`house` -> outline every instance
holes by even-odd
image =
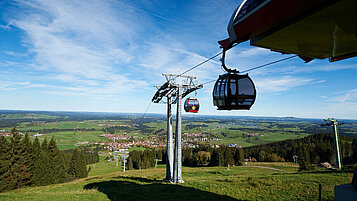
[[[323,162],[325,163],[321,163],[317,166],[322,167],[323,167],[327,169],[331,169],[332,168],[331,164],[327,163],[329,162]]]

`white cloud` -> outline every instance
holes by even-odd
[[[286,91],[292,88],[311,84],[319,83],[323,82],[323,80],[319,80],[319,81],[312,79],[308,79],[300,77],[286,76],[282,76],[280,77],[259,78],[255,80],[255,82],[257,89],[260,93],[263,92],[275,92]]]
[[[331,103],[325,103],[324,105],[325,109],[324,107],[321,111],[324,117],[332,118],[351,119],[356,119],[357,107],[357,103],[355,102],[335,102]]]
[[[250,48],[239,53],[240,56],[245,57],[249,57],[258,55],[260,56],[270,54],[271,54],[273,53],[269,50],[264,48],[260,48],[254,47],[255,48]]]
[[[6,24],[8,25],[0,25],[0,29],[2,29],[6,30],[10,29],[10,24]]]
[[[356,102],[357,100],[357,89],[353,89],[349,91],[345,94],[345,95],[341,100],[342,103],[347,102]]]
[[[139,65],[146,68],[146,72],[149,80],[164,80],[161,74],[164,73],[180,74],[209,58],[196,53],[189,51],[184,48],[181,48],[182,44],[175,42],[171,43],[166,41],[169,45],[153,44],[149,50],[141,57],[141,61]],[[198,67],[184,74],[189,75],[196,76],[197,82],[201,83],[206,81],[214,77],[221,72],[220,67],[221,63],[215,60],[211,60]]]
[[[11,56],[20,57],[28,56],[28,54],[26,53],[21,53],[10,51],[3,51],[3,53],[4,53]]]
[[[0,61],[0,65],[3,66],[7,67],[10,66],[26,65],[30,65],[28,64],[17,62],[5,60],[4,61]]]
[[[293,63],[287,63],[289,62],[284,63],[283,67],[264,68],[258,72],[255,73],[260,74],[276,74],[278,73],[286,75],[301,74],[319,72],[328,72],[345,70],[352,69],[357,69],[357,65],[353,64],[347,64],[327,63],[323,65],[322,66],[323,61],[305,64],[301,64],[299,60],[299,64],[298,62],[297,65]]]
[[[50,87],[50,85],[44,84],[33,83],[25,81],[0,81],[0,89],[3,90],[12,90],[20,88],[45,88]]]
[[[344,91],[342,95],[340,92],[340,95],[330,96],[331,97],[324,96],[321,98],[324,98],[327,102],[332,103],[342,103],[340,104],[347,103],[353,103],[357,104],[357,89],[350,89],[352,90]]]
[[[139,8],[109,0],[81,0],[73,1],[67,0],[57,1],[35,0],[31,1],[13,0],[20,9],[15,18],[10,20],[12,25],[22,30],[26,33],[25,43],[34,57],[33,67],[39,72],[47,72],[47,79],[53,79],[74,87],[84,86],[89,91],[100,91],[95,88],[99,86],[112,86],[116,91],[121,90],[141,89],[149,83],[164,79],[160,73],[179,73],[208,58],[194,52],[189,48],[189,44],[178,42],[175,33],[167,34],[165,30],[155,25],[150,17],[160,18],[170,23],[170,19]],[[190,72],[203,82],[221,73],[220,62],[212,60],[202,66]],[[103,91],[110,91],[109,88]]]
[[[126,8],[126,12],[114,6],[112,1],[89,1],[85,0],[71,1],[67,0],[61,1],[50,1],[40,0],[30,1],[15,0],[16,4],[25,12],[19,12],[18,16],[11,20],[13,25],[23,30],[26,34],[26,42],[30,48],[29,49],[35,56],[34,65],[37,70],[52,73],[59,73],[54,78],[63,82],[67,82],[75,87],[91,92],[103,93],[127,91],[136,88],[141,88],[148,83],[139,80],[133,80],[124,75],[128,69],[125,64],[133,60],[133,56],[127,52],[131,48],[130,44],[137,33],[138,23],[134,23],[137,17]],[[6,54],[15,56],[14,52],[5,52]],[[101,89],[97,89],[99,84],[103,86]],[[71,88],[64,88],[67,90],[74,90]]]

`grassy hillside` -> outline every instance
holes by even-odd
[[[0,194],[0,200],[102,200],[214,200],[316,200],[318,197],[318,182],[322,184],[322,194],[323,200],[333,200],[333,191],[334,185],[348,183],[348,178],[347,173],[341,172],[330,172],[322,170],[318,172],[295,173],[295,166],[291,163],[254,163],[239,167],[230,167],[228,171],[226,167],[213,167],[183,168],[183,179],[186,183],[174,185],[161,182],[165,175],[165,165],[160,165],[157,169],[139,170],[135,170],[122,172],[121,167],[116,167],[115,163],[101,162],[92,167],[89,177],[67,183],[40,187],[26,188],[3,193]]]

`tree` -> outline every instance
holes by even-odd
[[[30,173],[30,181],[25,185],[31,185],[32,181],[32,173],[34,169],[34,161],[33,146],[31,141],[29,138],[28,134],[27,132],[21,142],[21,146],[22,146],[24,150],[23,151],[23,155],[22,155],[24,159],[23,160],[24,165],[29,173]]]
[[[213,149],[211,156],[211,160],[210,161],[209,166],[219,166],[220,164],[219,165],[220,157],[220,153],[216,150],[218,149]]]
[[[35,165],[35,168],[33,177],[33,181],[36,186],[40,186],[47,185],[51,183],[51,173],[52,175],[51,169],[50,158],[48,152],[41,150],[38,156],[38,159]]]
[[[18,131],[15,128],[11,130],[12,135],[11,140],[9,153],[10,153],[9,163],[10,161],[9,175],[7,181],[8,181],[9,189],[15,189],[27,185],[31,182],[31,176],[28,165],[29,163],[29,155],[28,150],[23,144],[21,138],[21,136]]]
[[[84,178],[88,176],[88,171],[87,169],[85,160],[85,156],[84,152],[79,150],[78,152],[79,156],[78,160],[79,159],[78,165],[79,163],[79,178]]]
[[[208,164],[211,159],[211,153],[206,151],[199,151],[195,154],[195,158],[197,162],[197,165],[203,165]]]
[[[53,136],[48,144],[48,153],[50,166],[51,172],[50,183],[60,183],[66,181],[67,175],[63,157],[62,156],[62,155],[57,147],[55,139],[54,140]]]
[[[266,157],[266,152],[262,150],[259,152],[258,160],[261,161],[265,161]]]
[[[357,163],[357,138],[354,138],[352,142],[352,161],[355,163]]]
[[[244,161],[244,153],[243,149],[239,148],[238,147],[235,151],[234,158],[233,156],[235,163],[235,165],[242,165]]]
[[[44,151],[48,151],[48,144],[46,136],[45,138],[41,145],[41,150]]]
[[[34,161],[37,161],[39,157],[41,150],[41,145],[39,140],[37,136],[32,144],[32,150],[34,157]]]
[[[129,170],[132,170],[133,169],[133,165],[132,158],[129,158],[128,156],[127,164],[126,168]]]
[[[46,152],[41,149],[41,144],[37,136],[32,144],[32,150],[33,156],[34,168],[32,172],[33,176],[32,177],[32,181],[33,185],[37,186],[38,185],[46,185],[50,183],[49,179],[50,177],[50,169],[49,160],[47,152]]]
[[[234,164],[234,160],[233,155],[234,153],[232,148],[225,146],[223,146],[221,147],[222,151],[221,160],[221,164],[222,166],[226,166]]]
[[[10,155],[9,151],[10,149],[10,145],[6,138],[4,136],[0,136],[0,192],[1,192],[8,189],[8,183],[7,178],[9,177],[10,169]]]
[[[68,173],[74,177],[75,178],[83,178],[87,176],[88,174],[84,160],[84,154],[76,148],[76,149],[73,150],[71,160],[69,166]]]

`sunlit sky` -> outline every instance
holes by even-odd
[[[165,83],[162,73],[180,73],[214,55],[220,51],[217,41],[229,37],[226,28],[231,15],[241,1],[223,1],[201,0],[190,1],[106,0],[58,0],[54,1],[44,0],[8,0],[0,2],[0,110],[34,110],[144,113],[156,89],[154,85]],[[249,72],[257,87],[257,99],[250,111],[217,111],[213,105],[211,95],[214,82],[206,85],[196,93],[201,105],[199,114],[208,115],[279,116],[318,118],[342,118],[357,119],[357,58],[331,63],[326,60],[315,60],[307,64],[297,58]],[[227,65],[242,70],[290,56],[250,46],[248,42],[239,45],[228,52]],[[198,77],[196,83],[203,83],[217,78],[224,73],[220,68],[219,57],[186,74]],[[148,113],[166,113],[166,104],[151,104]]]

